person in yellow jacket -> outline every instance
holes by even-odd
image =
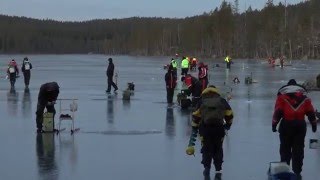
[[[187,75],[188,74],[189,66],[189,61],[187,57],[183,57],[183,59],[181,63],[181,72],[182,70],[181,75]]]
[[[205,177],[210,176],[210,171],[212,159],[214,160],[213,164],[214,164],[216,172],[216,177],[221,177],[222,173],[223,153],[223,141],[225,134],[225,130],[229,130],[232,124],[233,116],[233,112],[230,106],[226,100],[222,97],[220,95],[217,88],[214,86],[210,86],[202,92],[201,98],[198,104],[198,108],[193,112],[192,117],[192,132],[186,152],[189,155],[193,155],[195,142],[199,130],[199,134],[202,139],[202,147],[201,151],[202,155],[202,162],[204,169],[203,173]]]
[[[230,56],[226,56],[225,61],[227,65],[227,69],[230,69],[231,67],[231,60]]]
[[[172,57],[170,65],[172,66],[172,69],[175,75],[176,77],[177,75],[177,65],[178,67],[177,61],[173,58]]]

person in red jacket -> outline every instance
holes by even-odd
[[[316,132],[317,128],[317,124],[315,115],[315,111],[312,104],[311,99],[306,96],[307,92],[303,86],[297,84],[295,80],[291,79],[288,84],[284,86],[279,89],[278,94],[275,105],[272,123],[272,131],[276,133],[278,123],[280,122],[279,130],[280,136],[280,153],[281,161],[285,162],[289,165],[292,158],[292,168],[295,174],[300,178],[302,169],[304,154],[304,143],[307,127],[306,129],[306,125],[305,116],[307,116],[312,126],[312,131]]]
[[[207,88],[208,82],[208,75],[207,68],[208,70],[207,66],[203,65],[205,64],[201,62],[200,64],[199,62],[199,66],[198,68],[199,72],[198,74],[198,78],[202,85],[202,91]]]
[[[177,78],[176,74],[173,69],[172,65],[169,65],[168,71],[165,75],[166,88],[167,92],[167,102],[168,104],[172,104],[173,102],[174,90],[176,86],[177,82]]]

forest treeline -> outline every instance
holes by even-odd
[[[141,55],[172,55],[176,53],[194,56],[215,57],[222,57],[228,54],[235,58],[263,58],[284,55],[288,58],[294,59],[307,58],[320,58],[320,0],[310,0],[299,4],[286,6],[282,4],[273,5],[272,0],[268,0],[264,8],[260,10],[254,10],[250,7],[244,12],[239,13],[239,0],[233,3],[223,2],[220,7],[198,16],[180,19],[149,17],[136,17],[121,19],[94,20],[79,22],[62,22],[51,20],[41,20],[22,17],[16,17],[0,15],[0,53],[91,53]]]

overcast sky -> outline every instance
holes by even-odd
[[[146,17],[180,17],[178,18],[202,14],[203,12],[207,12],[221,5],[222,0],[0,0],[0,14],[31,17],[34,18],[45,19],[47,18],[56,20],[67,21],[79,21],[95,19],[101,19],[122,18],[135,16]],[[240,4],[240,10],[242,11],[250,5],[254,9],[261,9],[267,0],[239,0]],[[295,4],[304,0],[287,0],[288,4]],[[274,3],[284,2],[285,0],[274,0]]]

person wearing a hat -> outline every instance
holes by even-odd
[[[171,64],[168,69],[168,71],[165,75],[165,79],[167,94],[167,102],[168,104],[172,104],[173,102],[174,90],[176,86],[177,82],[177,76]]]
[[[113,82],[114,68],[114,66],[112,58],[109,58],[108,61],[109,63],[106,73],[108,80],[108,87],[106,91],[108,93],[110,93],[111,89],[111,85],[114,89],[114,91],[115,93],[118,89],[117,85]]]
[[[280,124],[278,129],[279,133],[280,141],[280,154],[281,162],[285,162],[289,165],[292,158],[292,168],[295,174],[301,179],[301,175],[304,155],[304,143],[307,129],[307,125],[305,119],[306,115],[312,127],[312,131],[316,132],[317,128],[317,124],[315,115],[315,111],[312,104],[311,99],[307,97],[307,92],[304,87],[300,85],[292,78],[287,84],[279,89],[276,101],[275,106],[272,122],[272,131],[277,133],[277,125]]]
[[[24,78],[25,88],[27,89],[29,85],[30,81],[31,74],[32,64],[30,63],[28,58],[26,56],[23,61],[23,62],[21,69],[22,73],[23,71]]]
[[[56,111],[54,107],[55,101],[56,101],[59,94],[59,84],[58,86],[57,82],[47,82],[49,83],[42,84],[39,91],[38,98],[37,108],[36,115],[37,133],[40,133],[44,131],[42,131],[43,117],[44,109],[46,108],[48,112],[53,113],[53,117],[55,115]]]
[[[201,62],[200,64],[199,62],[199,66],[198,68],[199,72],[198,74],[198,78],[202,85],[202,91],[207,88],[208,82],[208,69],[206,65],[203,65],[205,64]]]
[[[19,75],[19,69],[18,69],[16,61],[13,58],[9,63],[7,70],[7,74],[10,80],[11,88],[12,89],[14,89],[15,84],[17,76]]]

